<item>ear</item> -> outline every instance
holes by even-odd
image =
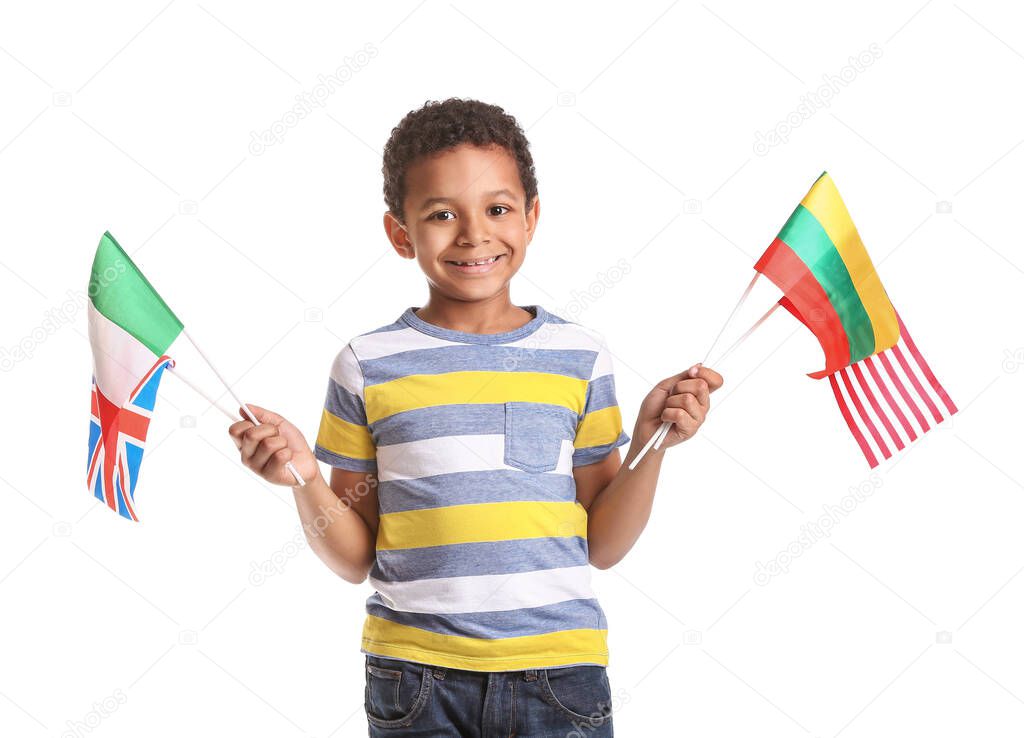
[[[402,258],[411,259],[415,258],[415,249],[413,244],[406,229],[395,215],[389,211],[385,211],[383,218],[383,222],[386,233],[391,244],[396,251]]]
[[[540,205],[539,195],[535,197],[533,202],[526,214],[526,243],[529,244],[534,236],[539,217]]]

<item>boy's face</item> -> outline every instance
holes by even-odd
[[[432,286],[448,297],[472,301],[490,298],[505,288],[523,263],[527,246],[532,239],[539,214],[539,197],[526,211],[524,191],[514,157],[500,145],[484,148],[461,143],[455,148],[417,160],[406,172],[405,227],[390,212],[384,215],[385,228],[396,251],[405,258],[415,258]],[[476,266],[460,266],[454,263],[479,261],[497,256],[493,263]]]

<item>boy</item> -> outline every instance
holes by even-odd
[[[365,707],[371,736],[611,736],[612,732],[605,617],[589,585],[589,564],[609,568],[627,554],[648,521],[664,450],[693,436],[709,409],[709,394],[722,385],[721,375],[698,365],[658,383],[644,399],[631,437],[624,432],[615,394],[612,356],[600,334],[533,305],[517,307],[510,299],[510,281],[523,262],[540,214],[537,184],[527,140],[513,117],[494,105],[451,98],[409,113],[392,132],[384,154],[385,231],[401,257],[415,260],[427,279],[430,297],[423,308],[408,307],[395,322],[351,339],[334,360],[314,451],[294,426],[276,413],[250,405],[262,425],[238,421],[229,428],[246,466],[274,484],[295,485],[284,464],[291,460],[307,484],[292,488],[310,546],[333,571],[354,584],[369,578],[376,591],[368,600],[361,650],[365,655]],[[630,442],[626,462],[631,461],[664,420],[674,423],[660,450],[649,452],[632,472],[621,460],[618,447]],[[320,474],[317,458],[332,467],[329,486]]]

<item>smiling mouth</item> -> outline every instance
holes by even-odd
[[[472,261],[462,261],[446,260],[446,263],[453,264],[459,266],[480,266],[493,263],[503,256],[505,254],[500,254],[494,256]]]

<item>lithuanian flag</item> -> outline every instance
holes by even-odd
[[[814,334],[824,351],[825,369],[808,374],[813,378],[828,378],[836,402],[848,427],[871,468],[905,446],[958,410],[928,365],[888,296],[848,211],[827,171],[821,174],[754,267],[784,292],[779,302]]]

